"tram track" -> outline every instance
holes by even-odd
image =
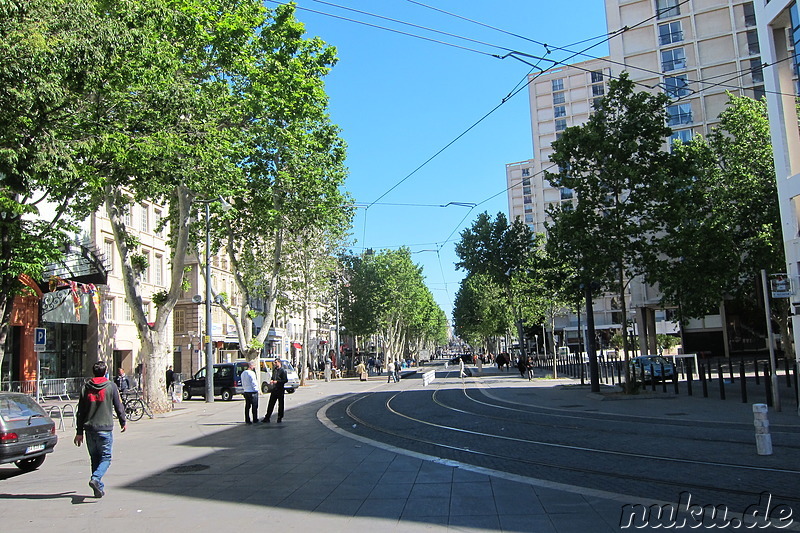
[[[341,427],[348,430],[353,422],[375,438],[375,434],[401,441],[410,449],[424,448],[435,451],[433,455],[457,460],[478,466],[485,464],[518,465],[511,473],[522,470],[536,472],[553,480],[559,480],[559,473],[569,472],[581,478],[594,478],[587,488],[604,487],[603,478],[609,478],[636,486],[656,485],[667,491],[703,491],[724,496],[735,495],[745,499],[753,497],[759,491],[731,486],[721,487],[719,483],[671,478],[651,473],[669,471],[667,467],[644,468],[645,475],[640,465],[678,465],[682,470],[701,469],[727,470],[727,477],[768,475],[796,477],[800,470],[692,459],[626,451],[594,448],[480,431],[424,419],[405,412],[397,403],[404,392],[397,392],[383,402],[383,409],[391,418],[379,416],[375,422],[366,413],[369,409],[361,409],[369,395],[354,397],[347,401],[344,413],[350,422],[342,421]],[[445,405],[436,398],[438,406],[469,417],[485,416],[499,422],[509,423],[509,418],[487,415]],[[588,467],[580,462],[593,463],[595,457],[607,457],[606,464],[637,464],[638,468]],[[548,449],[585,457],[581,461],[575,460],[569,462],[549,459]],[[452,435],[465,435],[484,444],[465,446],[452,442]],[[785,494],[773,493],[774,499],[789,502],[800,502],[799,498],[787,490]],[[422,426],[440,433],[441,437],[431,437],[411,428]],[[411,426],[396,430],[398,417]],[[728,444],[742,444],[738,441]],[[525,453],[518,452],[524,447]],[[465,388],[464,395],[469,398]]]

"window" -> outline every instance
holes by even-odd
[[[114,261],[114,242],[111,240],[104,240],[103,249],[104,261],[104,265],[109,272],[113,271]]]
[[[567,126],[567,122],[566,119],[557,119],[555,122],[555,127],[556,131],[561,131],[565,130]]]
[[[758,39],[757,30],[749,30],[746,34],[747,37],[748,51],[751,55],[756,55],[760,54],[760,45]]]
[[[162,216],[162,212],[159,210],[154,210],[154,225],[155,223],[154,230],[155,234],[160,237],[163,237]]]
[[[592,104],[593,108],[598,109],[600,106],[603,99],[602,97],[596,97],[598,98],[593,98]]]
[[[528,176],[530,176],[530,168],[523,168],[522,171],[522,175],[523,177]]]
[[[531,187],[529,186],[525,187],[523,187],[523,194],[526,195],[531,195],[532,193]]]
[[[669,50],[665,50],[661,52],[662,71],[666,72],[686,68],[686,63],[684,50],[682,47]]]
[[[565,103],[565,93],[563,92],[555,92],[557,93],[553,93],[553,104],[556,105]]]
[[[679,75],[672,77],[665,77],[664,82],[664,90],[666,94],[672,98],[676,98],[690,94],[690,89],[688,88],[687,75]]]
[[[526,177],[522,179],[522,183],[524,186],[528,186],[531,184],[530,179]]]
[[[672,43],[680,42],[684,40],[681,23],[680,21],[675,21],[669,23],[658,25],[659,35],[659,42],[662,46],[671,44]]]
[[[149,251],[143,251],[144,261],[144,267],[141,272],[141,281],[144,283],[150,283],[150,255]]]
[[[132,319],[132,312],[129,304],[126,300],[124,303],[124,307],[123,312],[124,320],[130,322]]]
[[[531,214],[525,214],[524,218],[526,223],[533,223],[533,215]]]
[[[682,124],[688,124],[692,122],[691,104],[686,103],[668,106],[667,105],[668,123],[670,126]]]
[[[114,298],[107,298],[103,303],[103,317],[106,322],[110,322],[114,320]]]
[[[594,97],[603,96],[604,94],[604,85],[600,84],[598,85],[592,85],[592,94]]]
[[[590,74],[591,83],[601,83],[603,80],[603,72],[601,71],[592,71]]]
[[[123,206],[123,224],[126,226],[131,226],[133,205],[128,203],[127,205]]]
[[[524,206],[524,212],[527,213],[532,213],[533,211],[533,206],[530,204]]]
[[[149,222],[149,206],[145,204],[141,204],[141,228],[142,232],[149,232],[150,225]]]
[[[562,187],[560,190],[560,196],[561,200],[570,200],[572,199],[574,195],[574,191],[570,188]]]
[[[678,140],[683,143],[687,143],[691,141],[693,136],[691,129],[686,129],[684,130],[675,130],[670,137],[669,143],[672,145]]]
[[[530,204],[532,203],[532,199],[531,196],[524,196],[523,199],[523,203],[526,204]]]
[[[764,79],[763,74],[763,67],[761,63],[760,58],[755,58],[750,60],[750,70],[752,78],[753,83],[763,83]]]
[[[155,280],[155,284],[160,286],[163,285],[163,255],[155,255],[154,270]]]
[[[554,116],[557,118],[566,116],[566,107],[564,106],[555,106],[554,109]]]
[[[751,27],[756,26],[756,17],[753,2],[747,2],[742,5],[744,13],[744,21],[746,27]]]
[[[174,322],[173,327],[175,332],[182,332],[186,330],[185,321],[185,310],[181,309],[174,309]]]
[[[752,88],[753,92],[753,97],[755,100],[759,100],[763,98],[765,95],[765,88],[763,85],[759,85]]]
[[[562,79],[554,79],[556,80],[552,80],[552,91],[554,92],[559,91],[563,91],[564,89],[564,80]]]
[[[679,15],[680,13],[679,0],[656,0],[656,13],[658,19],[663,19]]]
[[[563,135],[563,133],[559,132],[557,132],[556,135],[556,140],[559,140]]]

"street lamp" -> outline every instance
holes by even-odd
[[[205,227],[206,231],[205,248],[205,259],[206,263],[205,274],[206,296],[205,295],[206,333],[205,343],[206,349],[206,376],[205,399],[206,403],[214,403],[214,364],[212,340],[212,310],[211,267],[210,254],[211,250],[210,237],[210,204],[213,202],[219,202],[224,212],[229,210],[232,206],[221,197],[211,200],[196,200],[205,204]]]

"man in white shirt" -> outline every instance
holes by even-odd
[[[258,386],[256,373],[254,372],[255,366],[253,362],[248,362],[248,369],[243,372],[241,376],[241,380],[243,389],[243,395],[245,399],[245,422],[249,425],[254,422],[258,423]],[[250,415],[252,407],[252,422]]]

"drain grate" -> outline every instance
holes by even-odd
[[[188,465],[182,465],[171,468],[167,470],[168,472],[181,474],[186,473],[190,473],[202,471],[209,469],[210,467],[209,465],[199,464],[190,464]]]

